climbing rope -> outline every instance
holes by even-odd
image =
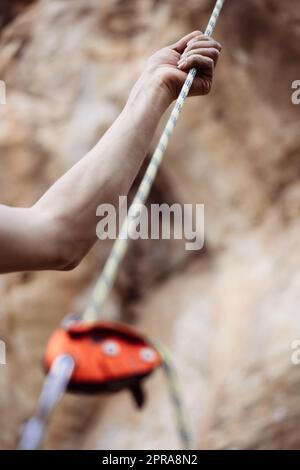
[[[139,221],[140,212],[148,196],[165,153],[170,139],[173,133],[180,114],[197,73],[197,68],[192,68],[189,72],[170,116],[153,155],[125,220],[121,228],[118,238],[115,242],[94,290],[90,301],[80,320],[85,323],[94,323],[99,319],[105,301],[111,289],[117,275],[119,267],[125,255],[131,231],[135,228]],[[57,357],[52,366],[45,381],[44,386],[38,404],[36,415],[28,421],[24,428],[19,447],[21,449],[37,449],[42,441],[50,414],[66,390],[76,367],[76,363],[71,355],[65,354]],[[191,449],[192,445],[176,373],[168,352],[160,343],[153,340],[153,344],[161,356],[163,369],[166,377],[170,395],[176,414],[177,424],[183,449]],[[204,35],[211,36],[214,30],[225,0],[217,0]]]
[[[65,392],[75,367],[75,362],[72,356],[66,354],[60,356],[55,360],[51,369],[45,380],[41,394],[38,403],[36,414],[25,424],[19,446],[19,450],[34,450],[39,448],[43,440],[48,420],[53,410]]]
[[[153,155],[144,176],[139,188],[121,228],[118,239],[115,242],[94,290],[90,301],[83,315],[84,322],[93,322],[99,319],[104,304],[115,280],[121,263],[126,253],[131,231],[137,226],[142,208],[148,196],[165,153],[170,139],[173,133],[181,111],[197,73],[197,68],[192,68],[189,72],[170,116]],[[212,14],[204,35],[211,36],[214,30],[225,0],[217,0]]]
[[[153,340],[152,342],[160,354],[161,358],[163,359],[162,368],[165,376],[169,394],[171,402],[172,402],[176,420],[178,433],[183,451],[184,450],[193,450],[193,444],[192,435],[190,431],[188,422],[186,416],[185,407],[182,399],[182,395],[178,377],[169,352],[166,347],[159,342]]]

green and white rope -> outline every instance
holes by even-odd
[[[176,371],[169,351],[162,343],[155,340],[149,339],[159,353],[163,361],[161,366],[164,373],[168,389],[169,396],[174,410],[178,434],[180,441],[183,450],[192,450],[195,444],[193,441],[185,407],[182,397],[182,392]]]
[[[101,274],[95,286],[90,303],[88,305],[83,315],[83,320],[87,322],[93,322],[98,320],[101,314],[103,305],[113,285],[117,275],[119,267],[126,253],[131,231],[136,227],[142,207],[147,199],[171,137],[173,133],[180,114],[197,73],[197,68],[192,68],[189,72],[170,116],[140,185],[136,195],[121,228],[118,239],[115,242]],[[211,36],[214,30],[225,0],[217,0],[212,14],[204,35]]]

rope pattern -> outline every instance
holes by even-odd
[[[170,138],[173,133],[180,114],[192,85],[197,72],[196,68],[192,68],[189,72],[170,116],[140,185],[136,195],[121,228],[119,236],[114,244],[110,255],[105,264],[101,275],[95,286],[90,303],[88,305],[83,315],[84,322],[93,322],[99,319],[103,305],[109,293],[116,278],[119,267],[125,255],[131,232],[137,225],[140,211],[148,196],[168,145]],[[214,30],[225,0],[217,0],[216,4],[204,35],[211,36]]]

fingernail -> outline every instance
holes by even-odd
[[[183,67],[187,65],[187,60],[185,59],[181,59],[178,64],[179,67]]]

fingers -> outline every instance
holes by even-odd
[[[185,57],[183,58],[187,58],[195,55],[204,56],[211,58],[213,61],[215,66],[216,66],[219,58],[220,53],[217,49],[211,48],[203,48],[199,49],[191,50],[183,56]]]
[[[186,70],[186,71],[192,68],[198,68],[196,69],[204,68],[213,73],[215,65],[214,60],[210,57],[202,55],[193,54],[188,57],[182,58],[178,63],[178,68],[182,70]]]
[[[211,90],[212,82],[209,78],[204,78],[203,80],[203,77],[196,76],[195,80],[194,81],[193,86],[190,92],[190,95],[193,96],[205,95],[209,94],[210,90]]]
[[[221,52],[222,48],[221,44],[216,41],[212,38],[208,36],[206,36],[202,34],[203,35],[198,35],[194,37],[189,41],[188,42],[186,47],[184,51],[184,53],[186,53],[193,49],[202,48],[214,48]]]
[[[204,35],[196,35],[188,42],[186,47],[178,62],[178,66],[181,70],[185,70],[194,67],[198,68],[203,67],[208,67],[213,69],[217,64],[221,49],[221,45],[215,40]]]
[[[203,36],[203,33],[200,31],[195,31],[191,33],[190,33],[182,38],[178,41],[170,46],[170,48],[176,51],[181,54],[183,53],[189,42],[198,37]]]

